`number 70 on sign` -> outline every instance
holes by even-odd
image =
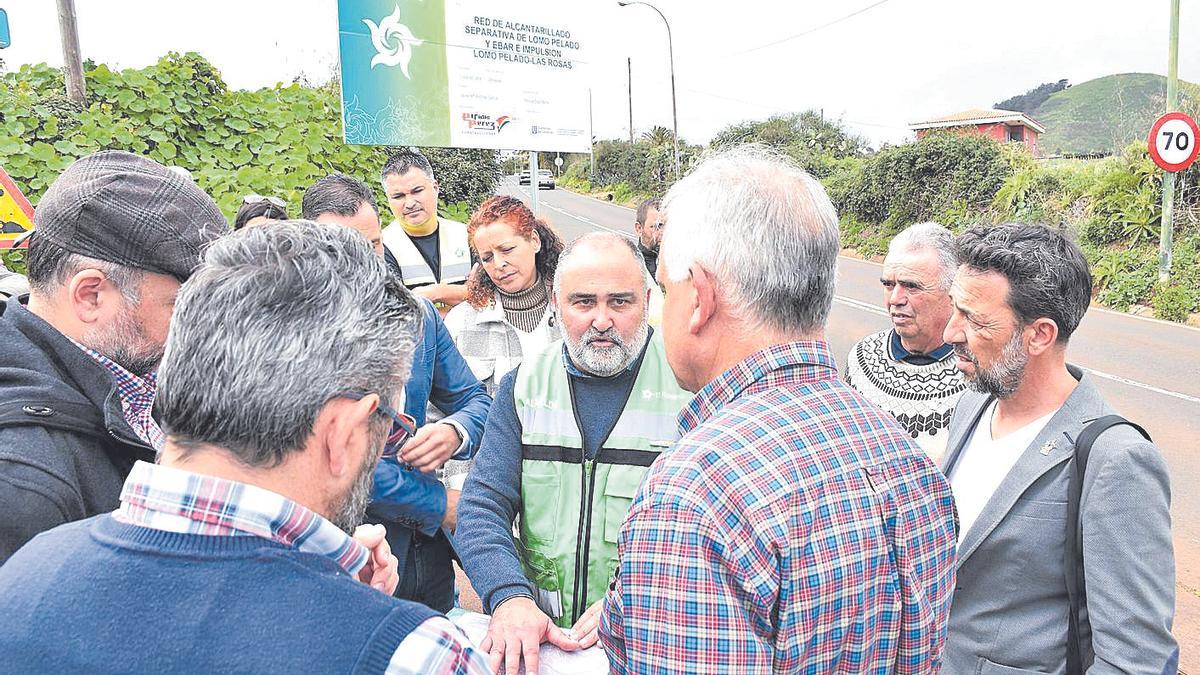
[[[1157,166],[1168,172],[1178,172],[1187,169],[1196,159],[1200,146],[1197,139],[1200,134],[1200,129],[1192,118],[1181,112],[1172,112],[1159,117],[1152,126],[1148,142],[1150,156]]]

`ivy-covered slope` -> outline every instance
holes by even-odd
[[[231,218],[245,194],[255,193],[285,198],[291,215],[298,218],[301,192],[315,180],[336,170],[359,178],[379,189],[378,172],[387,157],[388,148],[344,145],[337,82],[317,89],[294,84],[250,91],[230,91],[215,68],[199,55],[170,53],[148,68],[114,71],[103,65],[90,66],[85,73],[88,105],[81,109],[65,97],[61,72],[46,65],[26,66],[0,77],[0,163],[35,206],[48,184],[75,159],[102,149],[122,149],[144,154],[165,164],[185,167]],[[443,201],[459,216],[491,194],[501,173],[493,151],[426,148],[438,177]],[[379,191],[380,207],[386,206]]]

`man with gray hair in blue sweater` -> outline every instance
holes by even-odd
[[[412,420],[394,411],[408,375],[421,314],[414,299],[385,268],[364,237],[347,228],[297,221],[246,229],[216,242],[179,294],[159,376],[157,403],[167,440],[157,465],[138,461],[125,483],[117,511],[65,525],[35,537],[0,569],[0,648],[5,668],[26,673],[97,672],[240,672],[487,673],[487,665],[452,624],[426,607],[389,596],[398,578],[380,526],[361,526],[376,461],[393,456],[414,429]]]

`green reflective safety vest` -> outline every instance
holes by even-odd
[[[626,405],[593,461],[586,459],[570,378],[564,365],[561,339],[521,366],[515,381],[514,403],[522,428],[521,510],[518,545],[527,578],[535,585],[537,605],[561,627],[570,627],[587,608],[604,596],[617,564],[617,537],[631,503],[651,463],[676,440],[678,413],[692,395],[680,389],[667,363],[661,339],[656,335],[650,339]]]

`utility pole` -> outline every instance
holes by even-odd
[[[1168,282],[1172,260],[1173,216],[1175,177],[1175,172],[1165,172],[1163,184],[1159,261],[1159,281],[1164,284]],[[1178,104],[1178,56],[1180,0],[1171,0],[1171,8],[1167,89],[1167,112],[1176,111]]]
[[[630,57],[627,57],[627,71],[628,93],[629,115],[629,141],[632,146],[634,141],[634,137],[632,97],[631,58]]]
[[[57,0],[59,16],[60,32],[64,58],[66,87],[68,98],[81,105],[86,105],[86,97],[81,54],[79,46],[78,33],[74,0]]]

